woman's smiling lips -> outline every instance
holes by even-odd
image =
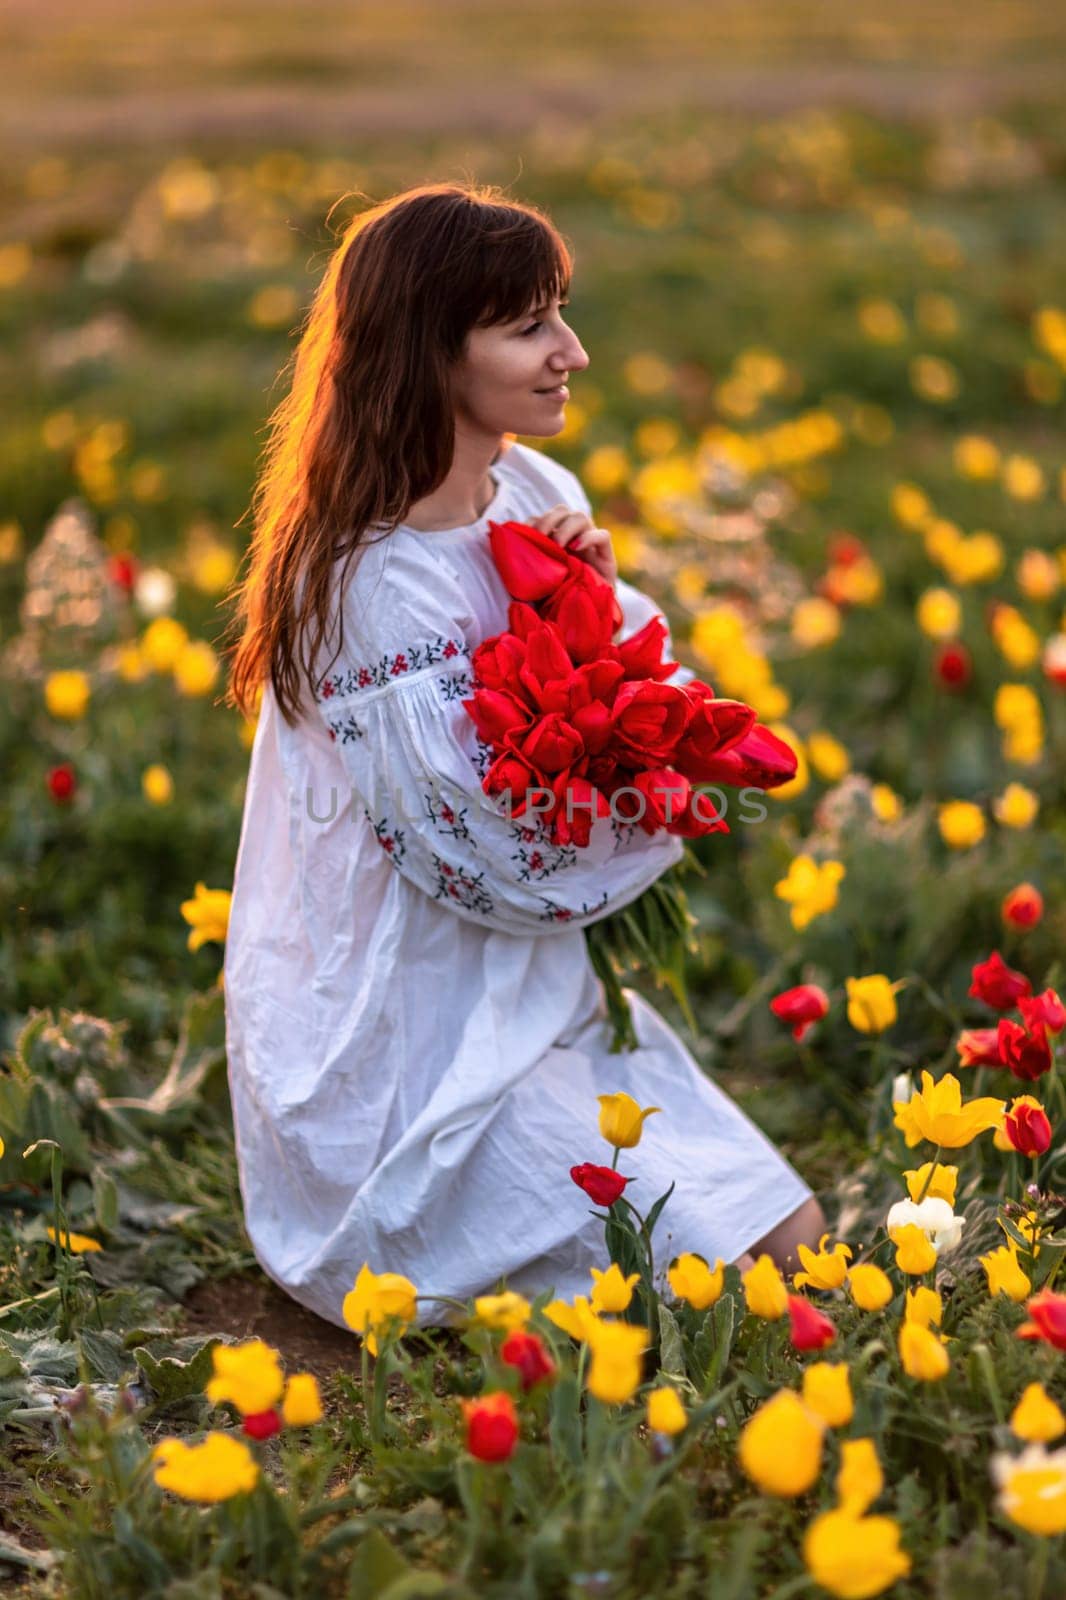
[[[539,394],[552,398],[565,400],[569,398],[569,388],[564,384],[560,384],[550,389],[540,389],[533,391]]]

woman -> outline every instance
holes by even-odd
[[[593,564],[617,589],[625,639],[656,612],[648,597],[618,579],[610,545],[575,474],[510,435],[550,438],[563,428],[568,378],[588,357],[561,314],[573,265],[565,243],[544,215],[493,190],[446,184],[413,189],[356,217],[333,255],[302,334],[291,391],[277,411],[254,503],[256,526],[238,607],[230,702],[249,712],[262,685],[236,870],[224,972],[229,1069],[246,1225],[262,1268],[299,1301],[335,1323],[360,1265],[407,1274],[424,1294],[467,1298],[498,1286],[570,1296],[590,1290],[589,1266],[606,1266],[602,1226],[567,1172],[572,1164],[610,1159],[598,1131],[598,1094],[621,1090],[660,1108],[624,1167],[645,1205],[677,1180],[657,1231],[659,1260],[687,1249],[733,1261],[763,1247],[786,1265],[798,1241],[814,1241],[823,1221],[808,1187],[701,1069],[654,1008],[631,993],[639,1049],[612,1056],[602,990],[587,957],[583,927],[633,900],[683,853],[678,837],[601,817],[586,848],[553,846],[538,819],[508,819],[479,786],[488,756],[465,709],[472,649],[507,626],[508,597],[489,553],[488,520],[529,522]],[[451,1321],[448,1308],[420,1301],[421,1323]]]

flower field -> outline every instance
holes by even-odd
[[[1022,88],[985,105],[710,110],[683,103],[596,123],[558,111],[514,139],[440,132],[335,140],[325,131],[115,147],[71,138],[4,168],[0,276],[0,755],[0,1583],[23,1596],[398,1600],[677,1596],[1055,1600],[1066,1591],[1066,1087],[1066,803],[1066,118],[1060,98],[1024,93],[1024,69],[1063,59],[1052,18],[977,4],[968,48],[974,73],[1016,66]],[[603,1256],[574,1302],[491,1284],[439,1330],[418,1327],[417,1306],[448,1286],[408,1281],[387,1261],[355,1261],[336,1327],[307,1328],[260,1274],[243,1230],[226,1085],[221,968],[247,764],[256,727],[224,706],[227,597],[240,570],[257,455],[295,336],[331,243],[329,211],[470,168],[548,210],[576,253],[568,319],[589,353],[558,437],[537,443],[579,474],[626,577],[662,606],[677,657],[794,756],[795,776],[761,793],[710,788],[727,826],[686,838],[683,915],[668,966],[644,959],[665,898],[589,945],[616,998],[638,988],[817,1190],[830,1230],[792,1272],[702,1259],[672,1228],[670,1196],[643,1192],[640,1142],[647,1117],[668,1130],[673,1108],[601,1096],[598,1146],[560,1149],[548,1207],[603,1219]],[[908,7],[871,55],[886,76],[948,67],[951,45]],[[810,68],[783,8],[769,6],[764,55]],[[687,49],[681,6],[662,52]],[[503,21],[483,59],[518,47]],[[593,48],[572,21],[561,54]],[[269,1323],[246,1312],[251,1291],[273,1306]],[[743,64],[746,34],[720,41]]]

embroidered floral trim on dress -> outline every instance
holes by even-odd
[[[483,872],[471,875],[461,868],[456,868],[434,853],[433,861],[437,876],[436,898],[450,898],[467,908],[489,916],[493,910],[492,898],[482,886]]]
[[[392,654],[385,653],[377,662],[356,665],[327,677],[319,684],[316,699],[321,704],[367,690],[384,687],[399,677],[460,657],[471,657],[470,646],[462,639],[438,636],[434,640],[418,642]]]

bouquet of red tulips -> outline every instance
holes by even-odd
[[[717,697],[707,683],[669,684],[678,663],[662,658],[668,630],[659,615],[622,643],[613,642],[624,616],[612,586],[588,564],[528,524],[489,522],[491,555],[511,598],[507,630],[484,641],[473,654],[474,693],[462,702],[493,757],[481,783],[487,795],[505,799],[514,818],[531,808],[548,823],[554,844],[587,846],[595,819],[606,815],[691,839],[729,830],[723,814],[700,810],[697,783],[770,789],[795,776],[796,756],[786,743],[756,721],[754,709],[740,701]],[[666,873],[637,902],[586,929],[593,964],[603,981],[615,1030],[612,1051],[638,1044],[618,974],[639,961],[670,986],[694,1030],[682,974],[693,921],[677,879]],[[688,849],[680,866],[701,866]]]
[[[512,599],[508,630],[484,641],[473,654],[474,694],[462,702],[495,756],[482,782],[486,794],[508,799],[510,816],[521,816],[536,794],[535,808],[549,824],[553,843],[587,846],[594,818],[607,815],[637,822],[649,835],[661,829],[690,838],[729,830],[723,815],[698,810],[697,782],[772,789],[795,775],[796,759],[791,747],[756,721],[754,709],[740,701],[717,697],[710,686],[696,679],[681,687],[667,682],[678,664],[662,658],[668,630],[658,615],[622,644],[613,641],[623,615],[612,586],[584,561],[529,525],[489,522],[489,538],[495,564]]]

